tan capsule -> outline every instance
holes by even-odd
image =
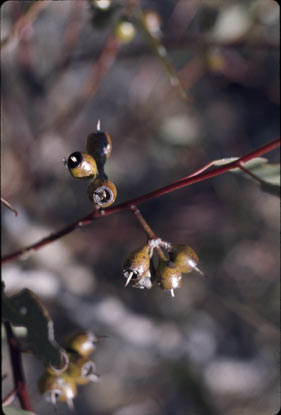
[[[96,371],[96,366],[94,362],[87,356],[81,356],[76,353],[69,353],[69,365],[67,370],[65,373],[65,377],[72,380],[75,384],[79,385],[86,384],[90,382],[96,382],[99,380],[99,376]]]
[[[65,348],[69,351],[77,353],[81,355],[82,356],[88,356],[94,352],[96,348],[96,344],[98,340],[98,336],[97,338],[91,331],[81,331],[79,332],[74,334],[69,337],[65,344]]]
[[[100,178],[92,182],[88,188],[88,194],[90,201],[94,202],[95,205],[99,207],[103,208],[107,207],[111,205],[115,202],[117,195],[117,191],[116,187],[113,182],[107,179],[100,179]]]
[[[44,395],[45,399],[54,403],[58,400],[63,401],[71,401],[77,394],[77,389],[74,381],[64,377],[64,375],[54,375],[46,372],[38,379],[38,386],[40,393]]]
[[[161,288],[164,290],[173,290],[181,287],[182,279],[182,274],[180,268],[174,263],[170,261],[160,261],[156,271],[156,278]],[[173,295],[173,291],[172,291],[172,295]]]
[[[188,273],[192,271],[193,270],[195,270],[203,275],[205,275],[203,273],[197,266],[199,259],[197,255],[191,247],[187,245],[183,244],[176,244],[178,245],[173,245],[171,254],[170,255],[171,260],[180,268],[182,273]]]
[[[136,282],[149,271],[150,263],[150,247],[148,243],[146,245],[131,252],[126,258],[123,263],[123,276],[127,279],[126,286],[129,284],[130,280]]]
[[[112,151],[112,143],[111,138],[108,132],[98,131],[90,134],[87,138],[87,151],[96,161],[99,170],[103,167],[106,161],[110,156]]]
[[[97,172],[97,165],[95,160],[90,154],[81,152],[73,152],[68,158],[66,163],[70,173],[74,178],[83,179],[96,178]]]

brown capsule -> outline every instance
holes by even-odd
[[[64,401],[72,401],[77,394],[77,389],[75,383],[71,380],[67,378],[63,375],[54,375],[46,372],[38,379],[38,386],[40,393],[44,395],[45,399],[55,404],[57,400]]]
[[[87,151],[96,161],[99,170],[103,169],[103,167],[107,159],[110,157],[112,149],[112,142],[110,136],[108,132],[98,131],[90,134],[87,138]]]
[[[46,370],[49,374],[58,375],[62,373],[67,369],[69,362],[69,358],[65,350],[61,349],[60,351],[61,357],[61,363],[59,367],[54,367],[54,366],[50,364],[46,365]]]
[[[74,178],[83,179],[96,178],[97,174],[97,165],[95,160],[90,154],[81,152],[74,152],[67,158],[66,164],[68,168],[70,173]]]
[[[94,352],[96,348],[96,344],[98,341],[98,337],[94,335],[95,334],[90,331],[81,331],[79,332],[74,334],[69,337],[65,344],[65,348],[69,351],[77,353],[82,356],[88,356]]]
[[[125,287],[129,284],[130,280],[136,282],[149,271],[150,263],[150,248],[149,244],[142,247],[135,250],[128,255],[123,264],[123,274],[127,281]]]
[[[182,274],[180,268],[174,263],[170,261],[164,261],[160,260],[160,262],[156,270],[156,278],[160,286],[163,290],[169,290],[171,291],[171,295],[174,296],[174,289],[180,288],[181,286],[182,278]]]
[[[92,182],[88,188],[88,194],[90,201],[94,202],[95,205],[99,207],[103,208],[107,207],[111,205],[115,202],[117,195],[117,191],[116,187],[113,182],[107,179],[103,179],[99,178]]]
[[[94,362],[87,356],[81,356],[76,353],[70,353],[69,356],[70,362],[67,370],[65,373],[65,378],[72,380],[75,384],[79,385],[86,384],[90,382],[95,382],[99,380],[99,376],[96,372],[96,366]]]
[[[183,244],[172,245],[172,251],[170,255],[171,260],[180,268],[182,273],[188,273],[194,270],[204,275],[199,269],[197,266],[199,259],[197,255],[192,248],[187,245]]]

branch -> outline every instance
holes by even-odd
[[[56,116],[54,120],[52,120],[50,125],[43,126],[41,133],[51,127],[54,128],[61,128],[65,126],[73,116],[73,114],[79,112],[95,94],[103,79],[114,62],[120,47],[119,43],[114,35],[110,34],[98,58],[93,60],[93,62],[89,76],[84,85],[80,88],[78,93],[74,100],[70,103],[68,107]]]
[[[17,341],[14,335],[10,324],[8,321],[4,321],[9,349],[12,368],[14,382],[17,393],[22,409],[24,409],[33,412],[33,411],[26,386],[24,376],[23,366],[22,364],[21,353],[18,346]]]
[[[131,205],[130,208],[130,209],[135,215],[139,223],[146,234],[149,241],[158,239],[157,235],[154,233],[144,218],[139,210],[135,205]],[[164,261],[168,260],[167,259],[160,246],[159,245],[155,247],[157,251],[160,258]],[[128,282],[130,281],[128,280],[127,280]]]
[[[198,182],[203,181],[222,174],[236,168],[241,168],[242,164],[254,158],[267,153],[279,147],[280,145],[280,138],[278,138],[234,161],[224,165],[215,168],[210,171],[204,171],[211,167],[212,167],[212,162],[207,164],[195,172],[171,184],[158,189],[117,205],[110,207],[105,210],[94,210],[88,215],[80,219],[57,232],[53,233],[39,241],[27,247],[21,249],[15,252],[2,257],[2,263],[7,263],[12,261],[41,248],[81,227],[83,227],[91,223],[98,218],[108,216],[112,214],[126,210],[131,209],[133,205],[138,205],[147,201],[171,192]]]
[[[0,44],[1,49],[8,45],[8,44],[12,39],[17,38],[18,38],[26,27],[32,23],[40,12],[45,8],[46,8],[51,1],[49,0],[43,0],[45,1],[41,1],[33,3],[23,15],[19,17],[19,18],[14,25],[9,35],[1,41],[1,46]]]

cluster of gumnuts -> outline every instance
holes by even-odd
[[[108,25],[111,19],[115,19],[114,32],[117,39],[122,43],[128,43],[134,38],[137,32],[137,27],[135,19],[132,16],[132,8],[130,5],[123,2],[114,2],[111,0],[90,0],[92,12],[92,22],[95,28],[102,28]],[[158,13],[152,9],[144,9],[141,14],[143,22],[147,29],[154,37],[159,38],[161,34],[160,25],[161,27],[161,19]]]
[[[47,366],[44,372],[38,381],[38,386],[40,393],[44,395],[45,399],[50,402],[55,406],[57,400],[66,402],[70,408],[73,408],[73,400],[77,394],[77,386],[86,384],[90,382],[98,382],[99,376],[96,372],[96,366],[90,356],[96,349],[96,344],[101,336],[95,336],[92,332],[86,331],[82,331],[72,335],[65,343],[64,349],[62,353],[64,362],[62,368],[58,369],[50,365]]]
[[[150,290],[155,280],[163,290],[169,290],[174,297],[174,290],[180,287],[182,282],[182,274],[186,274],[194,270],[204,275],[197,266],[199,259],[197,255],[190,246],[183,244],[175,244],[164,241],[154,235],[146,222],[144,229],[147,233],[148,239],[145,245],[129,254],[123,265],[123,274],[127,280],[126,286],[132,281],[133,287],[142,289],[146,288]],[[90,134],[87,138],[87,152],[73,152],[65,161],[70,173],[74,178],[81,179],[91,179],[92,181],[88,188],[88,194],[90,199],[97,208],[104,208],[109,206],[114,203],[117,195],[117,191],[115,185],[107,177],[104,171],[104,166],[112,151],[112,144],[110,136],[107,132],[100,131],[100,124],[98,121],[97,132]],[[158,255],[154,256],[157,262],[156,267],[152,259],[155,250]],[[140,212],[134,212],[141,216]],[[141,222],[145,222],[142,217]]]
[[[123,264],[123,275],[127,280],[125,286],[132,282],[134,288],[147,289],[152,288],[154,280],[159,285],[161,289],[170,291],[172,296],[174,296],[174,290],[181,287],[182,281],[182,274],[186,274],[194,270],[204,275],[202,271],[197,266],[199,259],[195,252],[190,246],[183,244],[174,244],[164,241],[160,238],[148,239],[146,244],[130,253],[125,260]],[[157,265],[155,266],[152,258],[155,250],[157,254]],[[163,252],[163,248],[167,252],[166,256]]]
[[[107,132],[100,131],[100,124],[98,121],[97,131],[90,134],[87,138],[87,152],[74,152],[66,159],[64,161],[72,177],[83,180],[87,179],[91,179],[92,181],[88,188],[88,195],[91,202],[93,202],[96,207],[101,208],[110,206],[116,200],[117,194],[116,186],[110,181],[105,173],[104,168],[105,163],[111,154],[112,148],[112,142],[110,136]]]

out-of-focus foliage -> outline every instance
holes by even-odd
[[[77,182],[70,177],[61,160],[75,151],[86,151],[86,137],[95,130],[99,118],[102,128],[110,133],[114,147],[105,171],[118,188],[117,203],[161,187],[194,171],[212,160],[243,155],[279,136],[279,7],[272,0],[224,1],[140,1],[141,7],[158,11],[162,22],[160,39],[167,50],[169,58],[191,100],[183,100],[177,88],[172,86],[165,69],[139,29],[133,41],[125,45],[110,43],[101,66],[99,59],[118,16],[114,13],[103,28],[94,27],[92,9],[87,1],[50,2],[20,34],[11,38],[1,52],[1,180],[2,196],[18,210],[17,218],[7,209],[2,209],[2,255],[34,242],[90,212],[92,207],[87,194],[88,183]],[[237,174],[226,174],[158,198],[139,206],[144,216],[154,231],[166,240],[190,245],[200,257],[200,267],[209,277],[205,280],[194,273],[187,274],[174,298],[158,289],[140,290],[124,286],[121,263],[128,253],[145,243],[145,236],[132,213],[126,212],[106,217],[47,246],[25,259],[2,266],[7,295],[12,295],[27,287],[41,298],[53,321],[58,342],[75,329],[89,329],[109,337],[101,340],[95,360],[101,376],[100,382],[80,389],[75,402],[76,415],[104,414],[119,415],[177,414],[207,414],[276,413],[280,407],[278,362],[280,353],[279,332],[280,315],[279,258],[279,200]],[[52,410],[37,391],[37,381],[42,371],[42,362],[31,356],[23,356],[26,377],[35,413],[44,414]],[[1,6],[1,39],[8,37],[15,23],[32,2],[14,0]],[[2,382],[3,397],[13,389],[5,339],[3,343],[3,373],[10,374]],[[267,155],[270,164],[277,163],[278,155],[276,151]],[[60,415],[70,413],[65,405],[58,404]]]
[[[255,182],[260,184],[260,188],[264,191],[269,193],[280,197],[280,164],[269,164],[266,158],[255,158],[244,164],[244,167],[253,174],[252,178]],[[250,178],[250,175],[244,172],[239,169],[235,169],[232,171],[241,174],[246,178]]]
[[[34,415],[34,413],[27,411],[19,409],[16,409],[12,407],[3,407],[3,413],[6,415]]]
[[[59,368],[61,364],[62,359],[59,348],[55,341],[53,323],[47,311],[36,295],[30,289],[23,289],[22,291],[12,296],[8,297],[3,293],[2,298],[2,318],[9,321],[15,326],[27,327],[28,335],[27,339],[35,354],[41,359],[47,363]]]

